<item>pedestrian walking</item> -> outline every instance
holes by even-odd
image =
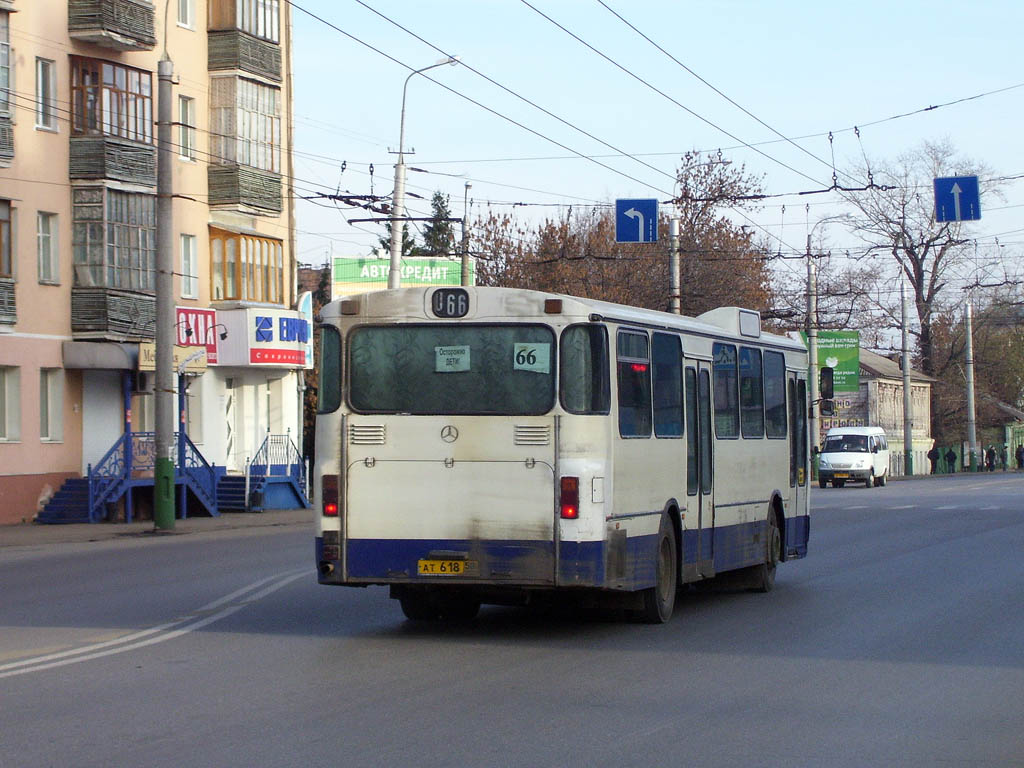
[[[956,470],[956,462],[957,456],[953,448],[949,448],[945,454],[945,458],[947,465],[947,471],[953,474]]]
[[[995,457],[995,449],[991,444],[985,452],[985,463],[986,469],[990,472],[994,471]]]
[[[1024,469],[1024,444],[1022,444],[1017,446],[1016,453],[1016,461],[1018,469]]]
[[[935,474],[936,470],[937,462],[939,458],[939,452],[936,447],[932,447],[927,454],[927,458],[929,459],[931,467],[931,474]]]
[[[1005,444],[1001,447],[1000,455],[1000,459],[1002,471],[1007,471],[1008,459],[1007,452],[1007,448]]]

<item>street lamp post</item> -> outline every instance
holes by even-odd
[[[431,65],[414,71],[406,78],[403,88],[400,123],[400,135],[397,155],[398,159],[395,166],[394,189],[391,217],[390,264],[388,278],[388,289],[400,288],[400,278],[403,224],[405,218],[404,207],[405,182],[404,143],[404,127],[406,94],[409,81],[416,75],[447,64],[454,65],[460,60],[458,56],[450,56]]]

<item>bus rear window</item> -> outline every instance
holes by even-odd
[[[341,404],[341,380],[340,357],[341,353],[340,334],[335,327],[325,325],[320,328],[320,361],[318,379],[318,413],[330,413],[336,410]]]
[[[354,329],[349,338],[349,401],[353,409],[361,412],[453,415],[466,414],[499,415],[539,415],[552,410],[554,399],[554,367],[555,343],[553,331],[547,326],[521,324],[500,326],[493,325],[432,325],[365,326]]]
[[[599,325],[575,325],[568,328],[562,333],[560,353],[561,361],[561,401],[566,411],[575,414],[607,414],[610,409],[610,384],[608,358],[608,339],[606,329]]]

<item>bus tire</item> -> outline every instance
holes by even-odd
[[[408,620],[415,621],[433,621],[439,619],[439,613],[430,597],[427,593],[411,592],[404,595],[400,598],[400,604],[403,613]]]
[[[643,606],[640,618],[646,623],[656,624],[668,622],[672,616],[678,585],[678,566],[675,537],[672,524],[667,514],[662,513],[655,556],[655,586],[643,591]]]
[[[774,510],[768,516],[767,544],[765,562],[753,568],[753,582],[752,589],[757,592],[768,593],[774,588],[777,566],[781,556],[781,536]]]

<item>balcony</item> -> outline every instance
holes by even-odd
[[[71,322],[73,338],[77,340],[96,339],[122,342],[150,340],[155,339],[155,296],[123,290],[100,287],[73,287],[71,293]]]
[[[10,278],[0,278],[0,324],[12,324],[16,323],[17,319],[15,295],[15,281]]]
[[[238,30],[210,31],[208,35],[208,67],[209,71],[226,70],[239,70],[278,82],[282,80],[282,60],[280,47],[273,43],[265,41]]]
[[[209,165],[208,170],[209,206],[231,206],[243,211],[258,214],[273,215],[282,213],[282,180],[279,174],[241,165]]]
[[[151,186],[156,186],[156,171],[157,153],[155,147],[128,140],[105,136],[83,136],[70,138],[70,153],[69,174],[71,179],[110,179]]]
[[[156,45],[155,26],[155,12],[153,3],[146,0],[69,0],[68,11],[68,24],[69,36],[75,40],[91,43],[118,51],[151,50]]]

